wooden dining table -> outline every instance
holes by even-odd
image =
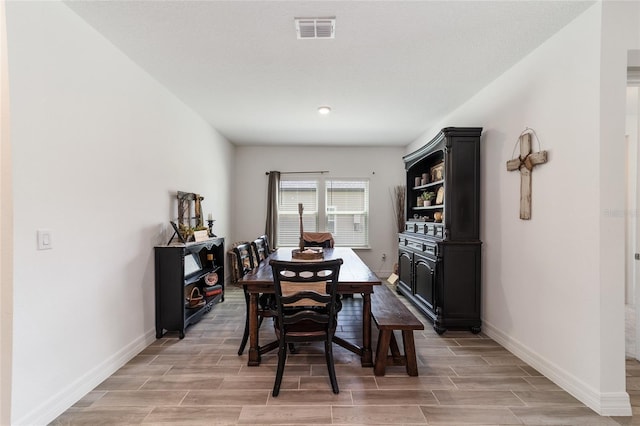
[[[324,248],[324,259],[329,260],[341,258],[343,261],[338,278],[338,294],[361,294],[363,299],[362,308],[362,346],[334,335],[333,342],[361,356],[361,364],[364,368],[373,366],[371,343],[371,294],[374,290],[374,286],[382,284],[380,280],[351,248],[342,247]],[[259,345],[259,332],[258,303],[259,295],[263,293],[273,294],[275,290],[271,266],[268,264],[271,259],[286,261],[291,261],[292,248],[279,248],[250,272],[244,275],[237,283],[246,288],[250,296],[249,305],[249,339],[248,366],[256,366],[260,364],[261,355],[278,347],[278,341],[271,342],[263,346]]]

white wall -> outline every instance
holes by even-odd
[[[153,245],[166,242],[165,228],[176,215],[175,190],[196,192],[204,195],[203,210],[215,214],[217,235],[226,236],[230,230],[230,191],[234,148],[206,123],[127,58],[63,4],[56,2],[7,2],[7,10],[15,220],[13,387],[12,424],[44,424],[53,419],[155,339]],[[47,228],[53,232],[53,250],[36,251],[36,229]]]
[[[626,160],[626,166],[627,178],[626,180],[627,200],[626,210],[630,213],[626,215],[626,250],[625,257],[627,260],[626,265],[625,288],[625,304],[635,305],[635,289],[634,287],[636,262],[633,261],[633,255],[635,251],[636,241],[636,214],[630,214],[637,212],[637,200],[636,196],[638,176],[637,166],[638,162],[638,108],[640,100],[638,96],[638,87],[627,87],[626,108],[625,131],[627,145]]]
[[[622,215],[624,208],[624,80],[618,82],[616,70],[626,79],[626,64],[620,69],[619,57],[630,47],[627,40],[612,35],[629,24],[637,31],[637,4],[616,2],[612,4],[596,4],[436,126],[483,126],[482,151],[482,202],[481,237],[483,241],[483,330],[599,413],[609,415],[630,415],[630,404],[625,389],[624,354],[624,227]],[[549,162],[535,168],[533,174],[532,221],[518,219],[519,175],[506,171],[505,162],[511,158],[518,135],[526,127],[534,128],[549,154]],[[409,150],[421,144],[421,139],[413,143]]]
[[[626,101],[625,135],[626,139],[626,204],[625,209],[627,213],[625,217],[625,357],[636,358],[636,325],[635,294],[636,270],[639,262],[634,260],[637,237],[638,204],[637,192],[640,187],[638,183],[638,108],[639,104],[638,87],[628,87]]]
[[[13,218],[11,164],[11,152],[9,138],[10,133],[8,65],[7,61],[5,13],[5,2],[0,2],[0,195],[0,336],[0,425],[10,424],[11,418],[11,382],[12,360],[13,290],[12,286],[13,264],[13,235],[12,222]]]
[[[236,159],[233,236],[235,241],[251,240],[264,233],[266,213],[266,196],[268,177],[264,173],[271,170],[285,171],[315,171],[328,170],[330,178],[364,177],[370,179],[370,242],[371,250],[357,250],[358,254],[371,269],[382,277],[387,276],[392,270],[397,257],[397,236],[392,201],[393,187],[404,184],[403,148],[379,147],[360,148],[356,147],[253,147],[241,146],[236,148]],[[387,255],[385,261],[381,260],[383,252]]]

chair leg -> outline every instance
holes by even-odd
[[[246,306],[245,325],[243,337],[238,351],[238,355],[242,355],[248,340],[249,334],[249,324],[250,298],[248,293],[245,289],[244,293],[246,302]]]
[[[272,397],[277,397],[279,393],[280,388],[283,376],[283,374],[287,353],[287,346],[285,342],[281,342],[279,347],[278,356],[278,362],[275,383],[272,392]]]
[[[332,340],[328,339],[325,343],[325,355],[329,376],[332,388],[334,394],[338,394],[339,390],[336,376],[333,356],[332,345]]]

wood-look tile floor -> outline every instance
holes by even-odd
[[[334,351],[340,394],[332,394],[325,365],[322,344],[299,346],[297,354],[289,355],[280,394],[276,399],[271,396],[277,358],[276,351],[263,356],[260,367],[247,367],[247,351],[240,357],[237,352],[244,325],[245,306],[242,290],[228,285],[224,302],[218,305],[198,323],[188,328],[184,340],[171,333],[156,341],[56,419],[52,425],[212,425],[216,424],[283,425],[470,425],[640,425],[640,362],[627,361],[627,383],[635,417],[601,417],[488,337],[461,331],[448,331],[440,337],[425,319],[425,330],[415,333],[420,377],[408,377],[403,367],[388,367],[385,377],[374,377],[372,368],[362,368],[358,357],[334,344]],[[340,319],[339,335],[359,340],[362,298],[345,299]],[[261,343],[274,340],[271,320],[265,320],[261,328]],[[374,348],[377,331],[373,326]]]

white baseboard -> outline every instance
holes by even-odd
[[[482,328],[484,333],[531,366],[577,399],[602,416],[631,416],[632,412],[628,392],[601,393],[586,384],[576,377],[538,354],[518,341],[513,339],[495,327],[483,320]]]
[[[107,359],[103,362],[87,372],[75,381],[47,399],[40,404],[34,407],[32,411],[22,418],[16,420],[11,424],[20,425],[41,425],[48,424],[69,408],[138,354],[155,340],[155,328],[141,336]]]

